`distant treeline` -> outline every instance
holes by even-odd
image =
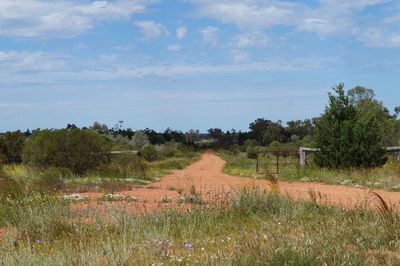
[[[124,127],[123,121],[119,121],[116,125],[110,128],[106,125],[96,122],[91,126],[80,128],[73,124],[68,124],[63,132],[80,130],[93,132],[90,136],[100,135],[107,139],[111,149],[128,149],[143,148],[146,144],[153,145],[160,145],[172,142],[197,147],[226,147],[248,145],[254,146],[287,145],[297,146],[304,145],[322,148],[327,147],[333,143],[337,143],[335,147],[328,148],[326,150],[334,153],[336,149],[343,149],[347,147],[352,150],[351,145],[365,145],[358,149],[363,149],[372,144],[387,146],[393,146],[400,145],[400,122],[397,118],[400,111],[398,106],[392,114],[381,102],[375,99],[375,94],[373,90],[358,86],[346,92],[342,83],[333,89],[337,95],[329,95],[329,102],[323,115],[317,118],[290,121],[285,124],[281,121],[274,121],[264,118],[259,118],[249,124],[249,130],[244,132],[233,129],[225,131],[219,128],[210,128],[207,133],[202,133],[198,130],[191,130],[184,132],[168,128],[162,132],[158,132],[152,129],[136,130]],[[0,161],[7,163],[19,163],[23,161],[22,154],[26,143],[38,134],[50,136],[40,132],[58,132],[58,129],[32,130],[0,133]],[[87,141],[83,136],[82,140]]]

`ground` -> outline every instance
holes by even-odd
[[[308,183],[300,182],[292,182],[278,181],[277,185],[272,184],[270,181],[250,178],[232,176],[222,173],[226,162],[211,151],[206,151],[199,160],[186,168],[182,170],[175,170],[163,178],[158,182],[146,186],[134,188],[129,191],[118,192],[120,194],[138,197],[138,201],[134,203],[110,203],[98,204],[95,200],[101,198],[103,194],[99,193],[82,193],[83,196],[89,197],[92,201],[76,204],[77,208],[89,206],[99,208],[105,208],[109,204],[119,204],[123,207],[139,211],[153,211],[166,207],[175,206],[181,197],[188,194],[190,190],[194,190],[205,200],[209,200],[245,187],[256,186],[262,189],[272,189],[277,191],[286,196],[302,199],[312,199],[324,204],[330,204],[337,205],[344,208],[354,208],[364,205],[373,207],[379,200],[377,196],[371,190],[337,185],[331,185],[313,182]],[[374,190],[374,192],[380,195],[393,209],[400,210],[400,193],[381,190]],[[160,199],[167,198],[171,199],[171,203],[165,203]]]

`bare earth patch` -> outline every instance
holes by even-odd
[[[116,206],[134,211],[143,212],[159,210],[176,206],[182,194],[186,194],[193,188],[206,200],[211,200],[228,193],[246,187],[259,187],[262,189],[271,189],[271,181],[232,176],[222,173],[226,162],[211,151],[208,151],[202,155],[200,160],[182,170],[175,170],[170,174],[166,176],[156,183],[127,191],[119,192],[119,194],[138,197],[138,202],[118,202],[98,203],[94,200],[101,198],[103,193],[81,193],[81,195],[89,197],[92,201],[88,202],[76,203],[76,208],[94,207],[98,209],[105,209],[109,206]],[[369,191],[371,190],[337,185],[330,185],[314,182],[307,183],[301,182],[283,182],[278,182],[279,192],[283,195],[292,197],[298,199],[310,199],[315,200],[323,204],[334,205],[346,208],[355,208],[361,206],[372,207],[376,207],[378,203],[378,198]],[[377,193],[396,211],[400,211],[400,192],[389,192],[382,190],[373,190]],[[172,202],[163,202],[162,199],[166,197],[172,200]]]

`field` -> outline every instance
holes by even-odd
[[[390,191],[400,191],[400,164],[396,161],[394,157],[390,157],[388,163],[381,168],[340,170],[336,169],[322,169],[312,164],[311,157],[309,166],[304,168],[300,167],[297,158],[292,155],[285,158],[280,156],[279,163],[279,173],[277,176],[276,156],[272,155],[268,155],[260,156],[259,161],[259,173],[256,172],[256,160],[247,158],[246,153],[241,152],[237,153],[233,153],[229,151],[224,150],[218,153],[228,162],[225,168],[226,173],[231,175],[247,177],[253,177],[264,178],[272,174],[279,180],[307,182],[321,182],[329,184],[334,184],[368,188],[373,189],[384,189]]]
[[[268,181],[222,174],[225,162],[211,152],[206,152],[197,162],[182,170],[173,170],[159,181],[144,185],[137,184],[124,192],[124,187],[117,188],[113,195],[103,191],[79,193],[82,198],[69,197],[68,191],[54,193],[23,190],[14,182],[9,182],[9,196],[0,201],[0,225],[2,237],[0,241],[0,264],[7,265],[198,265],[343,265],[374,265],[383,264],[396,265],[400,263],[400,218],[398,211],[399,193],[378,191],[381,196],[375,195],[369,199],[373,205],[359,204],[366,191],[358,188],[307,183],[272,183]],[[343,193],[344,197],[328,203],[327,198],[335,196],[338,191]],[[229,162],[226,171],[230,169]]]
[[[226,204],[215,202],[209,207],[196,207],[188,211],[170,210],[142,215],[124,212],[117,208],[109,208],[106,213],[100,213],[94,209],[90,212],[77,210],[53,197],[33,195],[16,204],[8,217],[2,217],[2,224],[10,226],[0,245],[0,262],[4,265],[184,265],[323,265],[367,265],[388,264],[395,265],[400,263],[399,252],[400,221],[397,214],[390,212],[379,213],[364,209],[345,210],[334,207],[323,206],[313,201],[296,201],[270,193],[250,188],[230,197]]]

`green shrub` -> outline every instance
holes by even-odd
[[[4,200],[7,198],[16,198],[23,194],[24,188],[23,184],[22,184],[11,178],[5,174],[3,172],[0,167],[0,201]]]
[[[172,145],[174,144],[171,144],[167,143],[163,145],[162,149],[162,153],[163,157],[173,157],[179,154],[180,153],[178,149],[177,148]]]
[[[27,143],[23,154],[24,162],[41,167],[48,167],[52,166],[56,167],[67,168],[71,170],[76,174],[82,174],[88,170],[93,169],[105,163],[109,162],[109,158],[111,147],[110,143],[106,137],[92,130],[84,130],[73,128],[74,129],[50,130],[45,130],[37,132]]]
[[[258,154],[257,147],[253,146],[248,146],[246,151],[247,153],[247,157],[250,159],[256,159]]]
[[[101,173],[115,175],[122,178],[143,177],[148,169],[148,164],[144,161],[140,159],[137,155],[127,154],[120,154],[120,155],[113,157],[111,164],[106,166],[101,169]]]
[[[383,148],[386,129],[386,118],[376,110],[378,104],[369,99],[371,107],[364,104],[362,110],[345,94],[344,85],[340,84],[333,90],[337,95],[329,94],[329,104],[326,108],[325,114],[321,117],[317,123],[315,140],[317,145],[320,150],[315,156],[315,162],[322,167],[337,168],[366,167],[371,168],[384,165],[387,160],[386,153]]]
[[[21,163],[22,161],[22,154],[25,142],[25,136],[19,131],[15,131],[13,132],[7,132],[1,135],[0,136],[0,161],[2,161],[6,163]]]
[[[35,191],[44,192],[48,192],[60,190],[64,188],[65,188],[64,178],[65,178],[68,172],[68,171],[63,170],[53,167],[51,167],[47,169],[44,169],[37,174],[30,183],[30,188]]]
[[[156,161],[159,157],[158,151],[154,145],[149,144],[145,146],[144,146],[141,151],[141,156],[146,160],[151,162],[152,161]]]

